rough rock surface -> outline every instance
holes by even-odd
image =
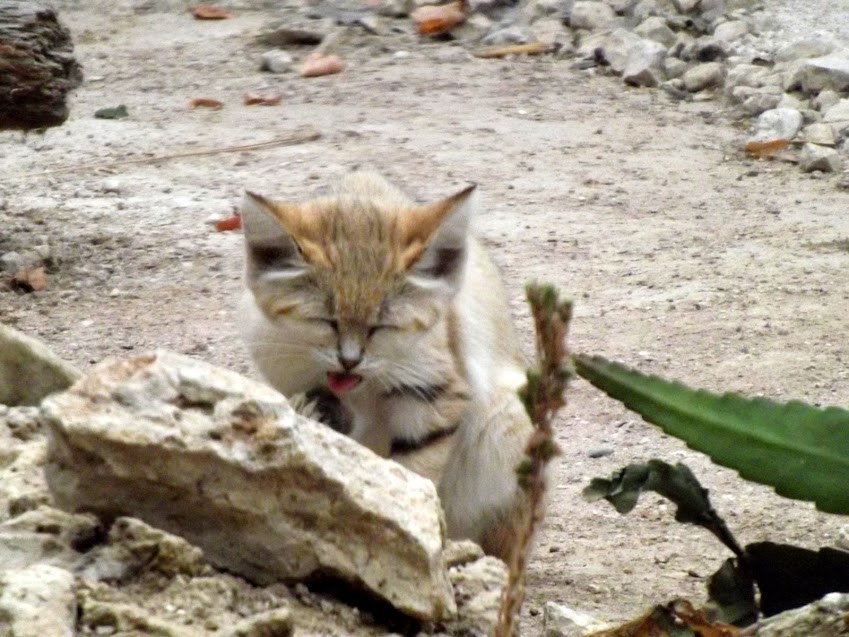
[[[847,625],[849,625],[849,594],[831,593],[820,600],[806,606],[779,614],[764,620],[759,627],[757,633],[758,637],[833,637],[846,634]]]
[[[803,125],[803,116],[798,110],[786,108],[778,108],[765,111],[756,120],[754,140],[762,141],[777,140],[793,140]]]
[[[203,549],[209,560],[260,584],[330,574],[363,587],[405,613],[421,619],[439,619],[454,613],[454,601],[443,557],[444,526],[435,489],[430,482],[372,454],[354,441],[298,416],[277,392],[243,377],[176,354],[159,352],[124,361],[104,363],[66,392],[46,400],[42,408],[50,429],[50,462],[47,470],[48,482],[59,505],[73,511],[93,511],[107,521],[127,514],[181,535]]]
[[[838,171],[842,165],[842,161],[840,156],[837,151],[833,148],[810,143],[805,143],[799,157],[800,168],[805,172],[821,171],[829,173]]]
[[[564,605],[553,602],[547,602],[544,607],[544,620],[543,637],[581,637],[588,633],[603,630],[605,626],[589,614],[584,613]]]
[[[7,515],[16,515],[32,509],[46,502],[48,498],[43,470],[43,466],[46,455],[46,442],[44,438],[37,408],[33,407],[7,407],[0,404],[0,467],[3,487],[0,491],[0,521]]]
[[[494,634],[497,623],[501,594],[507,582],[508,574],[506,565],[498,559],[487,556],[449,568],[449,576],[455,592],[458,610],[457,619],[452,624],[452,628],[459,633],[487,635]]]
[[[20,405],[37,405],[44,397],[53,392],[63,390],[73,383],[79,376],[79,372],[53,354],[37,339],[27,336],[8,326],[0,324],[0,404],[13,406]]]
[[[75,633],[77,605],[74,589],[74,576],[66,570],[46,564],[35,564],[25,568],[0,570],[0,635],[14,637],[67,637]]]

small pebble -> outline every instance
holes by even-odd
[[[119,194],[122,190],[122,183],[118,179],[111,178],[101,181],[100,188],[101,192],[106,193]]]

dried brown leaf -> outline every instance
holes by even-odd
[[[530,43],[490,48],[475,52],[474,56],[480,58],[501,58],[513,55],[532,55],[546,53],[552,50],[551,45],[541,42]]]
[[[615,628],[592,633],[589,637],[679,637],[685,634],[684,630],[688,629],[693,637],[740,637],[740,629],[730,625],[718,622],[711,622],[706,616],[704,612],[695,608],[689,601],[682,599],[672,601],[666,605],[657,606],[642,616]]]

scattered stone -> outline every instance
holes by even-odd
[[[4,570],[0,571],[0,623],[3,627],[2,634],[17,637],[66,637],[76,634],[77,602],[74,587],[74,576],[66,570],[46,564],[36,564],[24,569],[6,568],[4,563]]]
[[[757,633],[758,637],[833,637],[837,635],[845,634],[846,622],[849,615],[849,594],[843,593],[830,593],[817,602],[764,619],[759,623]]]
[[[544,607],[543,622],[543,637],[580,637],[590,632],[604,630],[606,626],[591,616],[554,602],[546,602]]]
[[[625,67],[623,71],[623,79],[627,84],[635,86],[656,87],[665,79],[662,67],[663,61],[666,56],[666,48],[661,43],[650,40],[642,40],[639,46],[635,46],[630,49]]]
[[[827,89],[822,91],[812,99],[811,106],[820,111],[824,111],[836,104],[840,101],[840,94],[832,90]]]
[[[805,143],[799,157],[799,165],[803,172],[807,172],[820,171],[824,173],[830,173],[839,171],[842,166],[842,160],[837,150],[833,148],[809,143]]]
[[[801,138],[806,142],[823,146],[835,146],[836,140],[833,128],[829,124],[819,123],[815,123],[805,127],[801,134]]]
[[[793,94],[783,93],[780,98],[778,103],[775,108],[782,109],[790,109],[800,111],[808,105]],[[804,113],[803,118],[804,120]]]
[[[22,255],[15,251],[11,251],[0,255],[0,271],[10,274],[14,274],[24,268],[25,260]]]
[[[595,459],[605,457],[613,454],[615,450],[613,448],[605,447],[593,449],[587,452],[588,457]]]
[[[384,33],[384,27],[381,18],[377,15],[370,12],[357,14],[353,24],[361,27],[369,33],[376,35],[380,35]]]
[[[11,405],[38,405],[48,394],[66,389],[80,376],[79,372],[53,354],[41,341],[25,335],[10,327],[0,324],[0,404]]]
[[[260,70],[278,74],[291,71],[294,63],[294,59],[292,55],[285,51],[278,49],[273,49],[266,52],[262,56]]]
[[[765,67],[751,64],[739,64],[732,67],[728,72],[725,79],[725,85],[726,93],[730,94],[733,89],[739,86],[751,88],[759,88],[765,86],[769,81],[770,69]]]
[[[658,42],[668,48],[672,46],[676,40],[676,35],[668,25],[665,18],[658,16],[650,16],[644,20],[634,29],[634,33],[642,38]]]
[[[354,441],[326,427],[296,415],[284,398],[263,384],[184,356],[162,351],[123,361],[106,361],[66,392],[44,401],[42,412],[49,428],[50,457],[45,473],[56,502],[65,509],[91,511],[108,520],[127,515],[180,535],[203,550],[210,562],[260,584],[331,574],[388,601],[400,611],[420,619],[432,620],[454,615],[455,603],[443,560],[444,524],[436,490],[430,481],[378,457]]]
[[[841,131],[849,125],[849,99],[841,99],[835,104],[829,107],[823,114],[823,121],[833,125],[837,131]]]
[[[772,87],[754,88],[740,86],[732,89],[731,95],[734,100],[740,103],[742,110],[751,115],[756,116],[768,111],[776,109],[781,101],[782,93]]]
[[[694,12],[699,5],[701,0],[671,0],[671,1],[677,12],[684,14],[688,14]]]
[[[849,49],[844,49],[821,57],[805,60],[800,69],[799,85],[804,92],[814,94],[827,89],[842,92],[849,90]]]
[[[102,528],[99,522],[94,516],[68,513],[46,506],[39,506],[33,510],[24,512],[0,525],[0,563],[5,568],[26,569],[40,562],[65,569],[72,570],[80,558],[82,551],[86,550],[102,537]]]
[[[453,633],[469,635],[493,635],[497,626],[501,597],[508,578],[507,567],[502,561],[490,556],[485,556],[475,561],[449,569],[449,576],[457,599],[457,618],[449,624]]]
[[[729,56],[731,52],[731,43],[713,38],[714,37],[704,36],[694,40],[691,45],[683,50],[681,56],[684,59],[699,62],[711,62],[723,60]]]
[[[449,540],[446,546],[445,555],[446,565],[449,567],[458,566],[478,560],[484,556],[482,548],[475,543],[469,540],[465,540],[455,541]]]
[[[581,50],[591,53],[595,52],[597,57],[610,66],[614,73],[621,75],[624,71],[633,48],[640,47],[643,42],[649,43],[649,40],[644,40],[627,29],[619,28],[608,34],[601,36],[597,43],[591,39],[581,45]]]
[[[825,56],[833,52],[838,47],[832,37],[821,34],[815,34],[783,46],[776,52],[775,58],[776,62],[789,62],[801,59],[815,58]]]
[[[749,141],[793,140],[802,127],[803,119],[801,112],[793,109],[772,109],[761,113],[755,124],[755,133]]]
[[[689,67],[688,63],[675,57],[667,56],[663,62],[663,67],[666,77],[670,79],[674,79],[682,77],[683,75]],[[683,87],[683,81],[682,83],[682,89]]]
[[[696,65],[685,72],[682,77],[685,89],[691,92],[695,92],[721,85],[724,75],[724,67],[721,63],[713,62],[709,62]]]
[[[726,10],[726,0],[701,0],[698,4],[698,9],[700,16],[704,23],[711,24],[715,22],[722,17]]]
[[[120,194],[123,189],[123,185],[121,181],[117,179],[113,178],[108,178],[103,180],[100,184],[100,188],[101,192],[108,194]]]
[[[35,509],[46,502],[48,498],[43,468],[46,455],[46,443],[41,425],[38,409],[33,407],[6,407],[0,403],[0,488],[0,522]],[[0,554],[0,564],[8,563]]]
[[[408,17],[414,7],[412,0],[380,0],[376,10],[379,15],[394,18],[401,18]]]
[[[514,25],[502,28],[497,28],[493,31],[487,34],[480,42],[486,46],[501,46],[513,44],[524,44],[536,40],[534,34],[527,28],[521,25]]]
[[[82,634],[109,635],[149,635],[159,637],[201,637],[209,632],[198,629],[192,629],[153,617],[149,611],[131,604],[110,602],[95,600],[83,595],[78,625],[82,628],[88,629],[88,633]]]
[[[200,549],[190,544],[184,539],[152,527],[135,518],[118,518],[109,530],[107,543],[89,552],[75,570],[87,579],[95,581],[124,581],[143,572],[155,572],[171,578],[177,575],[197,576],[205,573],[209,568]]]
[[[226,637],[289,637],[294,634],[294,624],[291,611],[284,607],[260,613],[246,619],[235,626],[230,632],[226,633]]]
[[[570,26],[575,29],[583,29],[594,31],[611,27],[617,19],[615,12],[607,3],[599,1],[590,1],[582,0],[574,3],[570,15]]]
[[[726,43],[736,42],[749,33],[749,28],[745,21],[739,20],[732,20],[718,25],[712,34],[714,39]]]

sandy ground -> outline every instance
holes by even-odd
[[[487,204],[476,224],[503,270],[524,344],[530,352],[530,321],[522,297],[522,285],[531,278],[551,281],[577,302],[570,346],[707,388],[841,405],[849,404],[849,341],[845,338],[849,290],[849,196],[836,181],[801,174],[790,164],[745,160],[739,152],[746,133],[716,102],[678,103],[655,91],[628,89],[615,80],[571,70],[569,62],[543,58],[490,61],[466,58],[457,44],[419,41],[415,36],[353,34],[340,49],[349,66],[341,75],[308,80],[258,72],[261,52],[251,39],[270,14],[242,12],[234,21],[198,22],[183,13],[135,15],[67,10],[62,16],[74,34],[88,81],[74,95],[72,116],[65,126],[42,135],[0,134],[0,250],[49,243],[53,259],[47,291],[29,294],[0,290],[0,319],[44,340],[59,354],[84,370],[103,358],[165,347],[254,375],[237,335],[235,302],[241,288],[242,238],[239,233],[215,233],[206,221],[210,215],[228,216],[246,188],[291,199],[305,196],[314,186],[357,166],[372,165],[423,199],[446,195],[471,180],[479,183]],[[768,539],[814,547],[831,544],[846,519],[815,512],[811,505],[783,499],[688,450],[582,382],[575,382],[557,431],[564,453],[554,475],[550,513],[529,573],[528,634],[534,634],[544,602],[552,599],[608,618],[629,618],[649,605],[680,596],[703,600],[705,579],[729,555],[702,529],[675,524],[672,507],[651,494],[627,517],[603,503],[587,504],[579,494],[590,478],[651,457],[688,464],[711,491],[715,505],[743,543]],[[320,140],[302,145],[115,166],[115,161],[264,142],[306,125],[321,131]],[[280,91],[284,101],[277,107],[242,106],[241,96],[252,89]],[[93,119],[95,109],[126,103],[131,117],[114,121]],[[222,110],[187,110],[189,99],[210,96],[226,103]],[[45,169],[78,169],[43,175]]]

